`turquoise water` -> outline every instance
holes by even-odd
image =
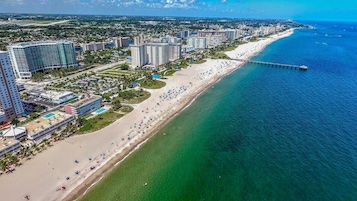
[[[104,108],[102,108],[98,110],[97,109],[96,114],[100,114],[106,111],[106,109]]]
[[[356,200],[357,196],[357,49],[357,24],[312,23],[317,28],[297,30],[293,36],[275,42],[253,59],[258,60],[310,66],[308,72],[253,65],[246,65],[231,74],[201,95],[192,105],[170,122],[143,146],[128,158],[89,192],[82,200],[228,200],[329,200]]]
[[[159,79],[161,76],[157,74],[153,74],[152,78],[153,77],[155,79]]]
[[[50,113],[48,114],[47,114],[43,117],[47,119],[48,119],[56,115],[54,113]]]

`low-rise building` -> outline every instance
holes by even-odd
[[[0,112],[0,123],[2,123],[6,122],[6,117],[4,112]]]
[[[4,139],[0,140],[0,157],[4,156],[6,153],[10,153],[13,154],[18,152],[21,148],[21,144],[18,140],[10,139]]]
[[[43,138],[47,137],[48,138],[55,130],[59,128],[64,127],[70,122],[74,121],[74,116],[58,111],[54,111],[38,118],[24,125],[26,127],[28,134],[27,138],[36,142],[36,143],[40,142]]]
[[[27,93],[32,96],[41,98],[47,100],[45,101],[54,104],[62,104],[70,101],[78,97],[77,95],[72,92],[68,91],[59,92],[55,91],[36,90],[32,90]]]
[[[18,140],[23,137],[25,137],[27,136],[27,132],[25,127],[21,127],[11,126],[9,128],[5,129],[2,131],[0,131],[1,134],[4,138],[9,139],[14,139]]]
[[[86,115],[100,108],[101,107],[102,97],[98,96],[91,96],[84,99],[77,101],[78,102],[68,104],[64,106],[64,109],[66,113],[71,114],[77,117],[85,116]]]
[[[17,87],[19,92],[22,91],[26,90],[24,86],[24,84],[17,84]]]
[[[182,52],[187,53],[192,52],[196,49],[192,46],[190,46],[186,45],[182,47]]]

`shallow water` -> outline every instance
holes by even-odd
[[[232,73],[204,93],[188,108],[174,119],[136,152],[129,157],[89,192],[82,200],[306,200],[357,200],[357,84],[357,45],[355,41],[357,34],[356,24],[310,23],[317,28],[296,30],[293,36],[276,41],[253,59],[257,60],[310,66],[308,72],[253,65],[246,65]]]

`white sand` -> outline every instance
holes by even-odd
[[[142,103],[134,106],[135,110],[104,129],[90,134],[77,136],[72,137],[56,143],[51,147],[40,153],[10,174],[0,176],[0,190],[1,200],[11,201],[24,200],[24,195],[30,195],[30,200],[60,200],[64,198],[87,178],[101,167],[117,154],[122,152],[125,147],[134,146],[141,140],[147,138],[148,134],[156,131],[156,127],[164,122],[188,103],[199,93],[225,75],[235,69],[241,66],[242,62],[227,60],[208,60],[203,64],[197,65],[193,65],[176,73],[171,77],[166,80],[167,85],[163,88],[155,90],[148,90],[152,94],[150,98]],[[255,42],[245,44],[240,46],[236,49],[226,53],[233,58],[248,59],[263,50],[267,45],[280,38],[292,35],[292,30]],[[56,190],[66,185],[67,190]],[[93,165],[97,167],[93,170],[88,169]],[[75,171],[81,172],[76,176]],[[76,159],[80,163],[74,163]],[[67,181],[66,177],[71,177]]]

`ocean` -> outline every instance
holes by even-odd
[[[201,94],[193,104],[173,119],[153,137],[91,189],[81,200],[135,200],[155,201],[160,200],[270,200],[325,200],[357,200],[357,23],[317,22],[303,22],[316,27],[312,29],[298,29],[292,36],[276,41],[253,59],[257,60],[309,66],[309,71],[302,71],[247,64],[235,71]]]

